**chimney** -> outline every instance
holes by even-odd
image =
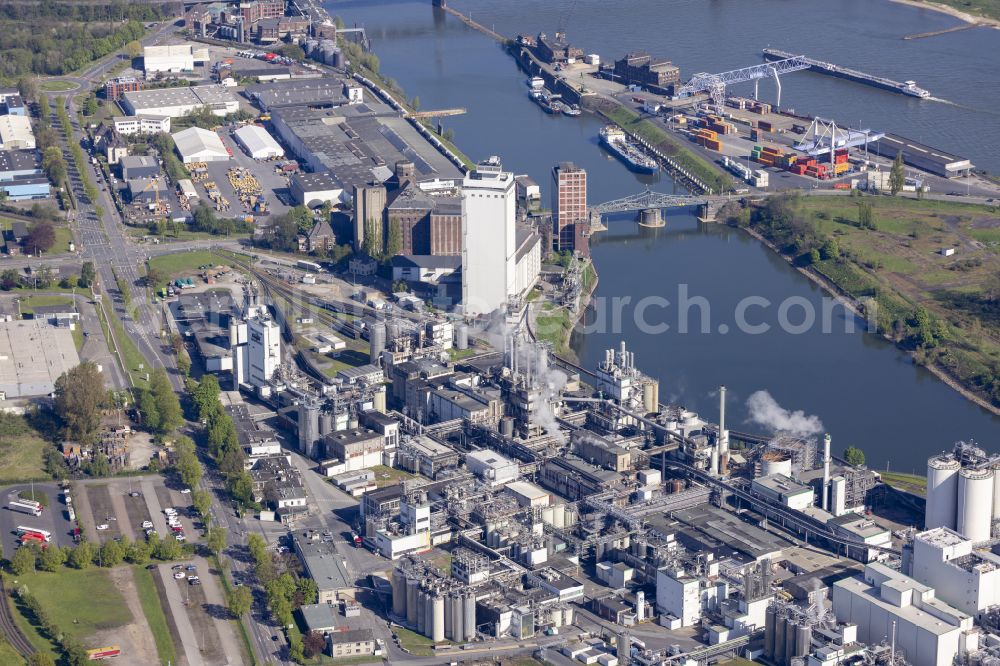
[[[720,401],[719,408],[719,432],[717,445],[719,458],[720,472],[724,474],[728,471],[729,452],[728,437],[728,432],[726,428],[725,413],[726,387],[722,384],[719,389],[719,397]]]
[[[829,434],[824,434],[824,441],[823,474],[822,499],[822,510],[829,511],[828,497],[829,493],[830,473],[830,464],[831,456],[830,452],[831,442],[831,438]]]

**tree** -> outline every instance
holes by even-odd
[[[119,543],[113,539],[105,542],[101,547],[99,553],[99,560],[102,566],[107,567],[113,567],[121,564],[125,557],[126,549]]]
[[[402,251],[403,246],[402,239],[402,234],[399,220],[390,220],[389,225],[388,236],[386,244],[386,257],[391,258],[399,255]]]
[[[54,572],[66,563],[67,557],[66,551],[55,544],[50,544],[47,548],[42,551],[40,558],[40,568],[45,571]]]
[[[810,264],[815,264],[821,261],[821,255],[819,249],[813,248],[809,254],[809,258]]]
[[[326,638],[319,631],[310,631],[302,637],[303,651],[304,657],[311,658],[322,653],[326,645]]]
[[[296,608],[306,604],[315,604],[318,597],[318,588],[316,582],[311,578],[301,577],[296,580],[296,588],[293,597],[294,605]]]
[[[85,116],[93,116],[98,112],[99,105],[95,95],[92,92],[85,100],[83,106],[82,111]]]
[[[125,48],[126,55],[131,59],[135,59],[139,57],[142,53],[142,47],[141,43],[137,40],[133,40],[128,43]]]
[[[91,445],[100,424],[100,410],[104,406],[107,396],[102,375],[94,363],[86,361],[59,377],[55,385],[55,406],[69,439],[73,439],[85,445]]]
[[[904,189],[905,181],[905,173],[902,152],[898,151],[891,169],[889,178],[891,194],[894,196]]]
[[[155,431],[161,434],[166,434],[173,431],[183,423],[183,416],[178,397],[174,392],[166,372],[162,367],[158,367],[151,374],[149,390],[155,401],[157,411],[159,415],[159,422]]]
[[[145,279],[145,284],[150,287],[154,287],[162,282],[166,281],[167,276],[160,270],[154,267],[148,267]]]
[[[51,223],[45,221],[41,221],[33,224],[30,229],[27,237],[24,242],[25,251],[31,254],[39,254],[44,253],[51,249],[55,243],[55,230]]]
[[[30,77],[21,77],[18,81],[17,87],[22,98],[26,100],[35,100],[38,91],[36,81]]]
[[[167,561],[175,559],[181,556],[182,550],[180,543],[176,539],[172,538],[161,539],[156,545],[153,554],[159,560]]]
[[[53,184],[57,185],[65,179],[67,175],[67,164],[63,156],[61,149],[57,146],[49,146],[44,149],[42,156],[41,165],[49,179]]]
[[[142,416],[143,423],[150,431],[155,432],[159,430],[161,421],[155,397],[149,389],[140,389],[138,393],[137,402],[137,406]]]
[[[204,490],[199,489],[192,492],[192,505],[201,517],[204,518],[209,515],[211,504],[211,496],[209,492]]]
[[[79,284],[81,287],[88,288],[93,285],[96,277],[96,270],[93,262],[87,261],[82,264],[81,269]]]
[[[228,609],[236,618],[240,618],[250,612],[252,604],[252,594],[250,590],[247,586],[241,585],[234,588],[228,593],[227,604]]]
[[[37,553],[36,547],[32,545],[26,545],[18,548],[14,553],[11,559],[11,569],[15,575],[19,576],[34,571],[36,565]]]
[[[6,291],[9,291],[17,287],[20,282],[20,275],[17,269],[5,269],[0,275],[0,288]]]
[[[831,238],[824,243],[820,249],[820,254],[823,259],[836,259],[840,257],[840,252],[839,245],[836,240]]]
[[[276,51],[277,53],[285,57],[295,60],[303,60],[306,54],[302,48],[296,44],[287,43],[281,46]]]
[[[875,229],[876,227],[872,204],[866,201],[862,201],[858,203],[859,213],[859,227],[865,229]]]
[[[93,562],[95,553],[95,549],[94,545],[87,541],[83,541],[70,551],[68,559],[70,566],[77,569],[87,569]]]
[[[203,421],[207,421],[216,414],[221,411],[221,405],[219,400],[221,391],[218,380],[215,375],[209,374],[205,374],[200,382],[192,394],[192,399],[197,408],[198,418]]]
[[[43,289],[47,289],[51,284],[53,280],[53,269],[48,265],[44,265],[32,271],[35,287]]]
[[[848,446],[844,453],[844,458],[847,463],[853,466],[861,466],[865,464],[865,456],[862,450],[853,446]]]
[[[52,656],[48,653],[36,652],[31,654],[28,660],[28,666],[55,666],[55,662]]]
[[[147,542],[141,541],[135,541],[127,547],[125,556],[127,561],[133,564],[144,565],[148,563],[150,558],[150,548]]]
[[[212,527],[208,528],[206,540],[209,549],[214,555],[219,553],[226,547],[227,531],[224,527],[220,527]]]

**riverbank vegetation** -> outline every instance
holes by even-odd
[[[881,334],[912,354],[915,361],[938,371],[987,404],[1000,406],[1000,209],[955,202],[878,196],[801,196],[790,194],[772,197],[764,204],[748,208],[726,207],[722,216],[732,224],[748,227],[765,238],[796,265],[813,272],[855,303]]]

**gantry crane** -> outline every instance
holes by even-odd
[[[763,78],[773,76],[777,86],[777,107],[780,107],[781,93],[780,75],[808,69],[812,66],[805,60],[804,56],[795,56],[790,58],[721,73],[700,73],[693,75],[691,79],[677,91],[678,95],[692,94],[703,91],[708,92],[717,110],[721,112],[725,99],[726,85],[752,81],[756,82]]]

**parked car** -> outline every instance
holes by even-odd
[[[152,528],[154,524],[150,521],[143,521],[142,526],[143,529]]]
[[[178,580],[183,579],[187,576],[186,575],[183,571],[176,571],[178,572],[174,573],[173,578]]]
[[[185,488],[180,491],[181,494],[189,494],[191,493],[191,489],[189,488]]]
[[[101,531],[109,529],[109,526],[106,524],[101,524],[96,526],[97,531]]]

